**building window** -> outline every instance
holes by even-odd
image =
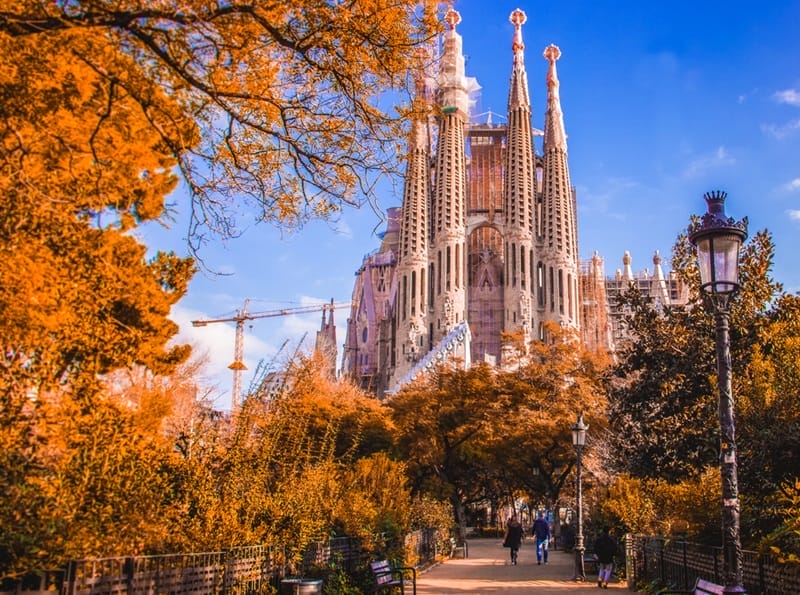
[[[402,284],[401,307],[401,319],[404,320],[407,318],[407,276],[404,275],[402,279]]]
[[[442,255],[440,250],[437,254],[437,272],[436,270],[437,278],[437,295],[441,295],[442,291]]]
[[[410,303],[410,315],[413,316],[416,311],[416,271],[411,271],[411,280]]]
[[[451,247],[447,245],[446,250],[446,260],[445,283],[445,288],[447,292],[451,291],[451,278],[452,274],[451,251]]]

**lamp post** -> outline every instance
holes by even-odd
[[[582,463],[582,450],[585,444],[586,434],[588,427],[583,421],[582,412],[578,416],[576,424],[571,428],[572,434],[572,441],[576,451],[577,457],[576,472],[576,497],[577,521],[575,551],[575,573],[574,580],[579,581],[586,581],[584,562],[584,554],[585,550],[584,543],[582,523],[582,485],[581,481]]]
[[[716,320],[716,346],[718,385],[718,410],[720,429],[720,459],[722,486],[722,509],[724,593],[743,593],[742,578],[742,555],[739,524],[740,506],[738,495],[737,462],[735,435],[734,408],[731,384],[731,366],[729,332],[729,316],[731,299],[739,289],[738,276],[738,264],[740,248],[747,235],[747,220],[736,221],[726,216],[724,210],[725,192],[713,191],[704,195],[707,205],[707,213],[702,216],[700,226],[690,232],[689,239],[697,249],[702,292],[710,303]]]

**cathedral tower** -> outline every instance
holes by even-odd
[[[461,36],[455,30],[461,19],[460,14],[451,8],[445,15],[447,26],[444,38],[437,97],[441,113],[438,124],[438,141],[436,151],[431,215],[429,264],[431,316],[429,322],[429,333],[433,344],[444,338],[466,315],[465,242],[466,169],[465,130],[469,116],[469,101]]]
[[[553,321],[562,326],[580,329],[579,308],[576,198],[571,184],[567,156],[567,140],[562,113],[556,64],[561,55],[560,49],[554,45],[549,45],[543,54],[549,65],[547,80],[548,96],[544,130],[541,212],[541,223],[538,230],[541,248],[537,268],[537,304],[543,321]]]
[[[419,360],[422,354],[430,349],[428,318],[428,245],[430,181],[430,134],[427,117],[429,96],[421,63],[420,69],[415,75],[415,94],[406,168],[397,262],[397,295],[395,305],[396,329],[396,375],[405,374],[411,366]]]
[[[521,330],[526,343],[531,337],[533,315],[531,300],[534,254],[534,235],[535,155],[533,138],[531,105],[524,62],[524,46],[521,28],[527,19],[523,10],[515,9],[509,19],[515,28],[512,46],[513,52],[513,62],[508,102],[507,148],[505,161],[504,200],[505,303],[505,329],[509,331]]]

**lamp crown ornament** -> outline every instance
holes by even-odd
[[[701,226],[693,231],[691,235],[711,230],[723,228],[732,228],[732,230],[738,230],[747,235],[747,227],[748,221],[746,217],[737,222],[734,218],[726,216],[724,204],[727,197],[727,193],[719,190],[716,190],[705,193],[703,197],[707,204],[707,212],[701,216]]]

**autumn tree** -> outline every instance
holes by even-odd
[[[702,539],[709,543],[718,543],[721,536],[718,505],[721,482],[717,467],[707,467],[691,479],[675,484],[661,480],[636,478],[624,473],[616,476],[605,492],[604,497],[597,502],[591,518],[596,526],[598,520],[605,524],[617,528],[622,532],[630,532],[653,535],[690,535],[694,540]]]
[[[71,559],[95,557],[181,552],[188,542],[183,536],[192,534],[197,518],[184,504],[182,489],[209,494],[192,465],[219,444],[221,414],[212,410],[197,379],[202,360],[197,358],[181,364],[166,376],[157,374],[140,365],[103,376],[100,393],[73,399],[55,391],[39,394],[36,399],[5,396],[3,403],[3,430],[0,434],[0,477],[5,488],[0,493],[0,578],[11,577],[37,569],[62,567]]]
[[[134,541],[120,539],[118,545],[140,552],[139,538],[149,542],[147,523],[164,516],[155,493],[163,484],[161,451],[143,450],[152,433],[135,426],[125,411],[101,397],[103,376],[120,368],[138,366],[166,375],[187,356],[189,347],[169,344],[178,327],[167,318],[171,307],[184,294],[194,268],[192,261],[164,253],[146,257],[146,249],[130,233],[140,221],[159,219],[164,211],[164,198],[178,182],[171,170],[175,162],[145,116],[119,89],[83,63],[57,59],[62,49],[58,38],[16,39],[0,34],[3,61],[0,68],[0,325],[3,347],[0,357],[0,424],[4,428],[0,472],[5,488],[3,496],[2,570],[19,569],[20,560],[50,563],[68,554],[91,554],[108,550],[115,518]],[[87,46],[105,47],[101,36],[86,35]],[[139,497],[146,503],[136,515],[129,504]],[[82,539],[66,544],[65,534],[80,535]],[[192,136],[191,122],[184,130]]]
[[[145,127],[139,133],[153,136],[181,171],[192,197],[192,237],[196,247],[208,231],[228,236],[237,234],[237,215],[252,210],[256,218],[289,228],[313,217],[329,217],[346,204],[354,205],[373,195],[376,178],[392,170],[403,118],[384,91],[404,89],[407,71],[418,59],[417,48],[431,40],[440,27],[435,0],[374,0],[271,2],[248,0],[235,2],[112,0],[62,2],[13,0],[0,9],[0,45],[8,68],[13,68],[9,57],[22,47],[33,47],[42,66],[29,71],[33,78],[76,65],[94,73],[96,105],[85,129],[99,129],[98,117],[109,118],[128,110],[138,113]],[[72,111],[76,105],[55,93],[47,97],[46,116]],[[24,109],[34,89],[4,96],[13,109]],[[88,139],[91,149],[99,145],[96,135]],[[27,141],[12,135],[10,142]]]
[[[534,341],[527,345],[519,343],[521,338],[507,337],[506,351],[518,354],[512,365],[495,370],[484,364],[473,365],[468,371],[441,368],[393,396],[389,403],[398,429],[398,445],[408,461],[417,490],[448,498],[452,503],[457,522],[464,523],[463,510],[467,505],[489,500],[495,510],[502,505],[513,505],[519,498],[536,497],[555,505],[561,489],[571,476],[575,461],[570,429],[578,412],[583,412],[599,440],[605,426],[606,404],[602,383],[605,360],[602,355],[589,353],[580,343],[574,332],[549,324],[546,341]]]
[[[576,332],[553,324],[546,324],[546,341],[532,341],[523,352],[517,347],[513,351],[525,353],[515,369],[505,368],[498,376],[500,391],[511,395],[516,408],[499,422],[504,428],[498,432],[504,439],[499,445],[509,471],[526,493],[540,498],[541,502],[554,505],[558,502],[561,489],[572,477],[575,461],[575,453],[572,443],[571,428],[580,412],[591,428],[590,443],[602,443],[605,435],[607,404],[603,383],[604,373],[609,361],[606,354],[589,351],[579,340]],[[586,449],[586,463],[592,465],[592,449]]]
[[[164,211],[164,198],[178,182],[170,170],[175,163],[160,135],[130,97],[79,60],[60,60],[63,48],[59,40],[47,37],[12,39],[0,32],[0,48],[5,58],[0,68],[0,200],[0,325],[3,347],[0,382],[6,390],[45,391],[64,386],[91,385],[99,375],[137,362],[163,373],[187,356],[187,347],[166,345],[178,329],[167,317],[171,306],[184,294],[195,265],[168,253],[146,258],[146,250],[129,232],[138,222],[160,218]],[[84,43],[100,52],[105,45],[99,32],[86,32]],[[189,124],[182,128],[190,138],[194,127]],[[119,57],[121,69],[132,62]]]
[[[466,503],[487,497],[486,491],[492,491],[488,472],[497,468],[485,447],[486,441],[493,436],[495,424],[509,411],[507,396],[498,393],[491,367],[480,362],[464,370],[443,366],[405,387],[388,402],[397,431],[397,444],[404,459],[408,461],[412,484],[417,493],[431,495],[435,498],[450,501],[455,521],[465,527],[464,507]]]
[[[89,407],[73,400],[41,397],[35,405],[28,403],[4,433],[0,470],[4,484],[0,505],[0,577],[13,576],[37,569],[62,567],[71,559],[164,552],[172,539],[171,530],[182,511],[174,505],[173,490],[175,468],[173,451],[160,434],[138,424],[134,412],[123,405],[99,399]]]
[[[297,561],[308,543],[343,534],[370,539],[373,533],[388,531],[398,534],[409,529],[411,501],[404,466],[389,457],[383,449],[391,444],[391,423],[385,406],[349,383],[330,379],[323,361],[313,355],[296,357],[281,371],[283,390],[266,399],[261,392],[246,397],[241,408],[211,436],[190,451],[182,451],[182,463],[173,488],[182,510],[192,511],[173,528],[174,548],[216,548],[240,545],[269,544],[285,546],[289,556]]]

